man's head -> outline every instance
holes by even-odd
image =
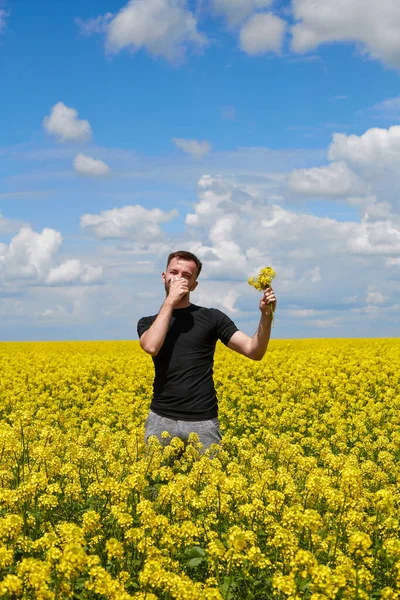
[[[187,280],[189,289],[192,292],[197,286],[197,279],[201,271],[202,265],[201,261],[192,253],[185,251],[178,251],[170,254],[167,261],[166,271],[162,275],[164,285],[167,293],[169,292],[169,288],[172,278],[180,279],[181,277]]]

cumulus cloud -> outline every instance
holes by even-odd
[[[232,179],[205,175],[199,179],[198,198],[186,220],[186,227],[168,235],[162,226],[175,216],[177,212],[133,206],[105,211],[95,215],[82,215],[81,223],[84,231],[100,239],[115,238],[118,244],[97,244],[102,267],[76,259],[56,262],[55,257],[61,241],[54,237],[47,262],[23,258],[15,261],[21,272],[13,275],[9,258],[7,278],[22,278],[21,267],[25,267],[26,282],[38,282],[53,294],[69,289],[74,283],[79,285],[78,291],[87,288],[86,284],[102,281],[102,292],[78,310],[82,321],[86,310],[92,317],[95,305],[98,315],[111,308],[105,303],[107,282],[116,290],[116,296],[123,293],[122,278],[134,277],[145,296],[136,299],[140,306],[132,317],[131,299],[120,306],[121,319],[139,317],[156,309],[162,290],[155,273],[165,267],[165,258],[172,249],[184,248],[192,251],[202,259],[204,266],[199,287],[192,298],[195,303],[218,307],[237,318],[238,324],[254,331],[258,317],[258,295],[247,283],[247,278],[263,266],[272,265],[279,275],[273,284],[279,300],[275,326],[286,335],[312,335],[319,328],[347,325],[337,330],[339,335],[362,334],[355,327],[367,315],[368,319],[375,319],[373,308],[385,307],[385,312],[394,321],[400,309],[394,309],[400,273],[400,219],[392,215],[384,197],[369,197],[371,212],[377,210],[373,219],[366,215],[360,220],[342,221],[290,209],[282,198],[278,204],[267,191],[260,192]],[[40,308],[41,319],[71,319],[67,305],[65,316],[57,309],[58,302],[48,300]],[[10,247],[0,244],[1,265]],[[3,265],[0,271],[3,280],[5,269]],[[140,268],[134,261],[144,261]],[[380,313],[381,323],[387,317]],[[295,323],[299,323],[299,329],[292,329]],[[350,313],[353,308],[359,312]]]
[[[81,227],[95,237],[102,239],[130,239],[136,242],[150,242],[164,238],[164,233],[160,225],[169,221],[178,216],[178,212],[175,208],[167,213],[157,208],[151,209],[147,209],[139,205],[135,205],[103,211],[99,214],[85,214],[81,216]]]
[[[400,220],[391,220],[371,222],[364,222],[357,225],[353,230],[352,235],[349,239],[347,245],[350,252],[355,255],[378,256],[392,257],[396,256],[400,256]]]
[[[53,107],[49,116],[45,116],[43,123],[44,127],[48,133],[55,136],[59,142],[69,142],[67,141],[84,142],[88,141],[92,138],[92,133],[90,125],[88,121],[79,119],[77,110],[68,107],[62,102],[58,102]]]
[[[103,272],[102,266],[94,266],[89,264],[83,263],[78,259],[72,259],[64,262],[58,266],[50,269],[46,278],[46,282],[51,285],[62,284],[70,284],[79,282],[86,284],[91,284],[97,282],[101,279]]]
[[[315,196],[338,197],[354,194],[361,194],[367,191],[367,187],[359,178],[343,161],[339,162],[332,162],[329,166],[316,167],[308,169],[297,169],[292,171],[288,178],[288,186],[291,191],[302,195]]]
[[[82,35],[91,36],[89,35],[97,34],[106,33],[110,22],[114,16],[112,12],[107,13],[97,17],[84,20],[80,18],[76,18],[75,21]]]
[[[193,13],[187,8],[185,0],[130,0],[115,16],[109,13],[85,21],[81,19],[76,21],[82,33],[87,35],[106,32],[107,51],[117,53],[126,47],[135,52],[143,48],[154,56],[164,58],[170,61],[183,60],[188,47],[201,48],[207,43],[206,37],[197,30],[197,21]]]
[[[195,206],[195,212],[186,214],[185,223],[190,226],[197,226],[204,227],[211,226],[219,216],[223,216],[225,207],[229,211],[229,204],[232,200],[232,195],[234,190],[234,186],[226,181],[222,177],[214,178],[209,175],[203,175],[198,182],[198,191],[199,201]]]
[[[397,171],[400,155],[400,126],[393,126],[388,129],[374,128],[368,130],[360,136],[337,133],[333,134],[333,140],[330,146],[328,155],[331,160],[343,160],[360,167],[377,169],[378,168],[395,167]]]
[[[176,147],[180,149],[191,156],[196,159],[201,159],[210,152],[212,148],[211,144],[207,141],[200,141],[195,139],[171,138]]]
[[[363,52],[391,66],[400,67],[400,39],[398,32],[400,17],[400,3],[396,0],[382,0],[378,2],[374,0],[325,0],[316,7],[315,0],[293,0],[293,16],[297,22],[292,29],[292,47],[295,52],[308,52],[322,43],[337,42],[354,42],[358,44]]]
[[[274,287],[279,297],[277,318],[286,319],[287,309],[293,310],[292,318],[312,328],[338,326],[347,319],[349,296],[353,298],[353,307],[363,307],[371,281],[371,272],[389,307],[394,300],[397,292],[394,284],[388,284],[386,278],[398,268],[396,258],[400,256],[400,220],[389,211],[374,219],[365,214],[361,221],[342,221],[291,210],[254,193],[246,187],[220,177],[203,176],[199,182],[199,198],[192,212],[186,216],[187,236],[187,247],[201,258],[204,266],[202,277],[205,282],[218,281],[218,286],[223,284],[240,294],[242,308],[254,300],[254,294],[246,283],[248,276],[256,274],[261,266],[272,265],[278,274]],[[362,201],[369,202],[372,209],[386,202],[367,195]],[[368,306],[374,305],[370,296]],[[242,310],[238,314],[242,319],[244,314]]]
[[[222,282],[217,286],[213,283],[206,281],[202,281],[200,286],[196,290],[194,294],[196,299],[195,303],[206,307],[219,308],[231,315],[237,315],[241,313],[235,305],[240,295],[235,289],[230,288],[230,284],[227,282]]]
[[[236,25],[241,22],[251,14],[254,10],[268,7],[272,4],[273,0],[212,0],[212,6],[215,12],[224,16],[229,24]]]
[[[366,302],[369,304],[377,304],[384,303],[385,299],[383,295],[379,292],[373,291],[371,291],[367,293]]]
[[[6,276],[21,278],[27,277],[28,278],[40,279],[44,277],[49,269],[54,255],[59,251],[62,243],[62,238],[61,233],[46,227],[40,234],[27,227],[21,229],[19,233],[12,238],[9,245],[3,244],[0,250],[0,268]]]
[[[79,260],[68,260],[56,266],[55,259],[62,246],[62,234],[54,229],[46,228],[40,233],[34,231],[28,227],[23,227],[11,240],[9,244],[0,243],[0,273],[2,286],[12,284],[17,287],[25,282],[30,284],[53,285],[63,283],[80,283],[89,284],[99,280],[102,274],[102,267],[84,264]]]
[[[240,34],[240,46],[243,51],[250,55],[257,55],[269,52],[274,52],[278,53],[281,52],[283,40],[287,25],[284,20],[270,13],[256,13],[247,20],[241,29]]]
[[[5,235],[19,231],[23,227],[28,225],[21,220],[17,219],[9,219],[5,217],[0,213],[0,235]]]
[[[74,160],[74,168],[77,173],[84,176],[95,177],[100,177],[108,175],[110,173],[110,169],[106,163],[101,160],[92,158],[92,157],[79,153]]]

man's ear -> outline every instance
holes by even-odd
[[[191,288],[191,291],[194,291],[196,288],[198,284],[198,282],[196,281]]]
[[[162,274],[162,280],[165,285],[166,282],[166,274],[164,271]]]

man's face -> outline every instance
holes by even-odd
[[[182,259],[178,257],[174,257],[170,262],[165,273],[162,274],[164,286],[167,294],[169,293],[170,284],[173,278],[177,279],[184,278],[188,283],[189,290],[192,291],[197,287],[197,265],[192,261]]]

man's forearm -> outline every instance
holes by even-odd
[[[157,355],[164,342],[168,329],[173,309],[173,304],[166,299],[161,308],[154,322],[151,326],[142,336],[140,340],[141,347],[147,352],[153,356]]]
[[[261,360],[263,357],[267,349],[270,337],[271,332],[272,318],[272,314],[262,314],[258,328],[252,339],[251,348],[251,357],[255,360]]]

